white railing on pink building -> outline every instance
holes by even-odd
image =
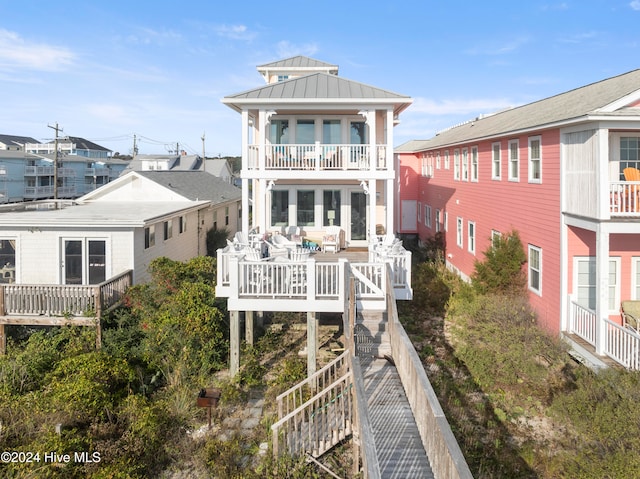
[[[613,322],[608,319],[604,319],[607,327],[607,331],[605,349],[606,354],[626,368],[632,370],[640,370],[640,336],[634,331],[627,327],[621,326]]]
[[[640,182],[610,182],[610,213],[614,216],[640,216]]]
[[[634,370],[640,370],[640,335],[635,331],[627,327],[624,327],[613,322],[607,318],[602,319],[606,326],[606,335],[604,339],[604,353],[626,368]],[[574,299],[570,299],[569,332],[578,336],[583,339],[591,345],[596,347],[597,324],[595,312],[576,303]]]
[[[372,155],[370,145],[352,144],[316,144],[281,144],[264,146],[264,162],[260,163],[260,155],[261,147],[257,145],[249,145],[247,168],[251,170],[260,169],[262,163],[265,170],[316,170],[320,171],[335,170],[354,170],[358,171],[371,169],[384,170],[388,169],[387,152],[386,145],[377,145]]]

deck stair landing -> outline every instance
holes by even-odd
[[[370,417],[381,474],[381,478],[434,478],[428,458],[421,440],[419,431],[397,370],[393,362],[384,313],[364,311],[358,314],[356,326],[356,352],[361,365]]]

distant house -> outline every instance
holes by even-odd
[[[53,202],[40,202],[6,206],[0,212],[0,262],[4,273],[0,282],[21,284],[86,285],[98,284],[127,270],[133,270],[133,282],[145,282],[149,278],[147,268],[153,259],[163,256],[176,260],[186,260],[206,253],[206,232],[217,224],[228,226],[234,233],[237,226],[241,195],[238,189],[204,172],[132,172],[72,202],[58,203],[58,209]]]
[[[608,355],[628,367],[640,370],[640,337],[637,326],[620,314],[624,301],[640,301],[640,90],[640,70],[636,70],[529,104],[490,115],[483,116],[441,132],[431,139],[412,141],[396,148],[403,180],[401,191],[401,233],[417,235],[423,240],[440,233],[446,242],[446,264],[466,278],[473,273],[475,261],[480,260],[494,238],[513,229],[519,232],[528,260],[526,266],[530,302],[536,310],[539,324],[547,331],[590,343],[599,356]]]
[[[136,155],[130,162],[128,166],[123,173],[124,175],[130,171],[195,171],[202,170],[202,160],[200,156],[196,155],[175,155],[145,154],[143,155]]]
[[[205,171],[230,183],[234,182],[233,181],[233,172],[230,164],[227,159],[217,158],[211,159],[205,159],[204,164],[204,171]]]
[[[25,144],[30,143],[37,143],[37,140],[30,137],[0,134],[0,150],[19,151],[24,151]]]
[[[66,136],[58,140],[57,146],[59,154],[64,154],[81,156],[86,158],[99,159],[97,160],[110,158],[112,152],[108,149],[83,138]],[[27,143],[23,146],[26,152],[37,154],[53,155],[56,145],[54,141],[43,143],[39,143],[35,141],[32,143]]]

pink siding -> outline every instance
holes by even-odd
[[[399,164],[399,196],[398,207],[402,209],[402,200],[418,200],[419,181],[421,170],[421,159],[416,154],[401,154]],[[396,219],[396,231],[400,233],[416,233],[416,231],[403,231],[401,225],[402,212],[400,211]]]
[[[450,169],[435,169],[433,178],[419,177],[418,200],[423,205],[431,205],[434,218],[436,208],[448,213],[448,230],[446,234],[446,254],[449,262],[468,277],[473,273],[475,260],[482,260],[482,252],[488,248],[492,229],[505,233],[513,229],[518,231],[526,251],[529,243],[542,249],[542,297],[535,293],[530,294],[531,303],[538,313],[540,325],[550,332],[560,332],[560,226],[561,222],[560,205],[560,165],[559,130],[551,130],[517,137],[519,141],[520,174],[518,182],[508,181],[508,141],[515,137],[505,137],[500,140],[502,153],[501,180],[491,180],[492,156],[491,150],[493,141],[456,145],[460,150],[477,146],[479,151],[479,182],[471,182],[471,168],[469,168],[469,181],[454,180],[454,148],[448,148],[450,156]],[[528,137],[542,134],[542,184],[528,183]],[[476,222],[476,243],[475,254],[468,252],[468,221]],[[463,218],[463,248],[456,245],[456,228],[457,216]],[[424,227],[424,217],[418,230],[421,240],[435,234],[435,224],[431,229]],[[440,151],[443,158],[445,147],[433,150]]]

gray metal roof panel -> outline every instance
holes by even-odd
[[[193,200],[208,200],[215,204],[223,203],[240,199],[242,190],[205,171],[155,171],[139,171],[138,174],[174,191],[188,199]]]
[[[304,56],[296,56],[289,58],[280,60],[264,64],[257,67],[259,69],[293,68],[333,68],[337,69],[338,65],[331,64],[314,59]]]

